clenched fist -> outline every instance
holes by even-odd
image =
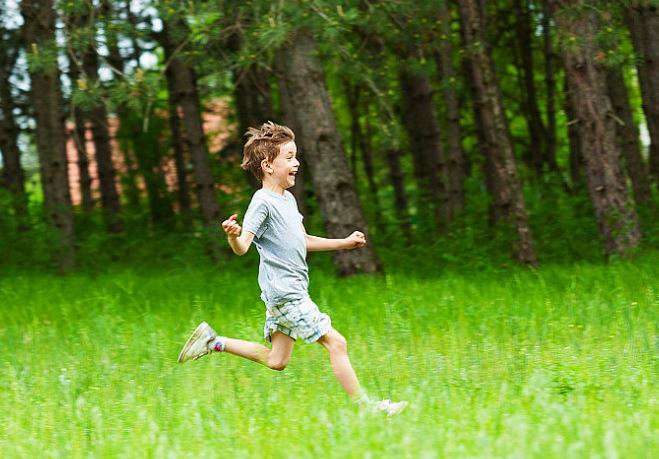
[[[229,237],[235,237],[240,236],[241,232],[241,227],[236,220],[238,214],[233,214],[226,220],[222,222],[222,227]]]
[[[366,240],[365,235],[361,232],[355,231],[345,239],[346,243],[346,249],[352,249],[364,247],[366,244]]]

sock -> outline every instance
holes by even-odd
[[[225,351],[225,347],[226,345],[223,337],[219,336],[209,342],[208,344],[208,348],[213,351],[219,352],[223,352]]]
[[[371,404],[371,401],[366,392],[362,390],[359,394],[354,396],[353,399],[358,405],[367,405]]]

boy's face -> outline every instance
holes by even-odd
[[[296,157],[297,152],[297,148],[294,140],[280,145],[280,151],[276,158],[270,164],[265,160],[261,163],[264,170],[264,180],[273,181],[284,189],[292,187],[295,183],[295,176],[300,164]]]

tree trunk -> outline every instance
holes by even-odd
[[[18,54],[17,47],[12,49],[8,46],[1,46],[0,51],[0,151],[2,155],[3,172],[2,185],[7,188],[11,195],[11,202],[16,222],[16,226],[19,231],[24,231],[28,229],[27,222],[28,217],[27,198],[25,191],[25,178],[23,169],[20,162],[20,151],[18,147],[18,135],[20,131],[16,123],[13,112],[14,108],[14,103],[11,91],[11,84],[9,79]]]
[[[435,57],[438,72],[442,85],[442,89],[446,111],[446,137],[447,141],[446,164],[447,218],[451,219],[463,210],[465,201],[464,183],[467,176],[466,158],[462,145],[462,133],[460,123],[460,108],[456,85],[457,79],[452,60],[454,52],[451,40],[450,14],[445,1],[440,1],[439,19],[442,35],[439,46],[439,50]]]
[[[638,57],[637,64],[638,77],[641,90],[643,108],[651,141],[649,154],[650,162],[650,169],[655,181],[659,183],[659,8],[655,0],[635,0],[627,10],[627,20],[631,34],[633,45]]]
[[[631,202],[619,162],[620,155],[615,136],[615,121],[610,100],[606,92],[606,80],[604,70],[598,60],[604,61],[603,54],[597,46],[596,37],[601,27],[597,11],[583,8],[582,0],[552,1],[557,23],[564,33],[577,38],[565,50],[566,69],[573,106],[579,123],[581,150],[583,155],[588,187],[595,210],[599,228],[605,242],[606,255],[617,254],[624,255],[639,244],[640,236],[636,213]]]
[[[616,66],[606,69],[606,83],[614,112],[619,120],[615,125],[618,144],[626,166],[627,174],[631,181],[634,193],[634,197],[637,204],[644,204],[650,199],[650,187],[648,173],[641,154],[638,128],[634,121],[626,85],[621,68]]]
[[[543,0],[543,10],[542,25],[544,52],[545,74],[546,100],[546,112],[547,120],[546,131],[545,154],[544,159],[550,170],[558,171],[558,166],[556,160],[556,118],[555,101],[556,81],[554,75],[554,63],[555,57],[553,47],[550,24],[551,20],[551,10],[549,4],[549,0]]]
[[[384,233],[385,229],[385,223],[383,219],[383,214],[381,205],[378,194],[378,187],[375,179],[373,159],[374,161],[372,142],[371,142],[373,135],[372,128],[368,115],[365,121],[365,128],[363,131],[359,123],[358,137],[359,135],[359,148],[362,152],[364,172],[366,176],[371,199],[373,200],[375,226],[380,233]],[[366,104],[366,109],[368,114],[368,104]]]
[[[235,74],[236,81],[235,94],[236,109],[238,117],[240,133],[241,145],[245,143],[243,136],[247,131],[249,127],[259,127],[268,120],[274,120],[274,115],[267,76],[264,70],[252,66],[244,70],[242,74]],[[250,171],[246,171],[248,179],[254,188],[260,188],[261,185],[254,175]],[[296,184],[301,183],[299,174],[296,178]],[[303,181],[300,187],[303,188]]]
[[[87,149],[86,126],[84,113],[77,105],[73,110],[74,123],[75,125],[72,135],[77,152],[77,163],[79,174],[79,186],[81,194],[81,202],[83,211],[86,213],[90,212],[94,206],[94,202],[92,194],[91,185],[92,181],[89,170],[89,161]]]
[[[475,0],[459,0],[459,6],[464,38],[469,51],[473,84],[475,91],[475,102],[479,107],[483,128],[482,134],[486,143],[486,148],[489,157],[487,161],[491,170],[494,207],[497,214],[512,226],[517,236],[513,251],[516,259],[523,263],[535,265],[537,261],[527,216],[521,184],[517,176],[517,172],[512,144],[498,86],[489,54],[485,51],[481,17]]]
[[[531,30],[532,24],[526,0],[514,0],[514,7],[516,18],[516,35],[520,53],[524,92],[524,109],[530,140],[531,159],[537,176],[541,176],[543,169],[545,136],[544,127],[538,105],[538,98],[534,78],[534,66],[532,45],[533,35]]]
[[[173,56],[169,62],[171,67],[170,75],[174,78],[172,85],[176,94],[175,98],[179,104],[182,112],[186,143],[192,159],[197,192],[202,218],[208,233],[208,252],[214,260],[219,259],[219,245],[214,234],[217,230],[216,226],[220,215],[220,211],[215,191],[215,184],[211,169],[210,159],[201,117],[202,108],[199,98],[195,72],[191,65],[185,61],[184,55]],[[165,24],[163,32],[169,43],[175,47],[180,43],[175,37],[173,27],[183,27],[179,24]]]
[[[583,171],[583,155],[581,151],[581,144],[578,126],[579,121],[576,116],[576,111],[573,106],[573,102],[571,97],[569,97],[570,89],[567,75],[567,71],[564,78],[564,86],[563,93],[565,94],[564,101],[564,109],[567,119],[567,123],[569,146],[569,162],[571,181],[571,188],[573,193],[576,193],[577,188],[581,188],[583,184],[582,169]]]
[[[401,226],[403,230],[406,245],[410,246],[412,243],[412,231],[408,208],[408,200],[404,185],[404,175],[400,165],[400,157],[402,154],[401,150],[391,149],[386,152],[386,156],[390,180],[394,190],[394,201],[398,222]]]
[[[357,156],[358,146],[361,136],[361,128],[359,120],[359,108],[361,88],[360,88],[359,84],[352,84],[347,75],[342,78],[346,101],[350,115],[350,129],[351,133],[350,138],[350,154],[351,158],[350,162],[351,171],[354,177],[357,178]]]
[[[181,130],[181,120],[178,112],[179,102],[176,98],[177,93],[174,88],[173,84],[174,78],[171,67],[166,68],[166,76],[168,88],[168,103],[169,111],[168,115],[171,134],[171,144],[173,149],[177,176],[177,193],[180,212],[184,220],[188,225],[191,221],[191,206],[189,188],[187,177],[187,172],[184,139]],[[167,60],[171,56],[170,50],[165,49],[165,55]]]
[[[99,101],[86,113],[91,124],[91,128],[94,145],[95,155],[100,187],[102,209],[107,228],[110,232],[118,233],[123,231],[123,225],[120,214],[120,202],[116,184],[116,173],[112,158],[112,150],[108,125],[108,117],[106,108],[103,101]],[[92,85],[98,81],[98,59],[94,48],[88,48],[83,55],[83,65],[86,76]]]
[[[116,109],[116,113],[119,124],[115,132],[117,133],[115,137],[121,145],[127,145],[122,150],[124,162],[126,166],[126,170],[121,178],[122,190],[127,198],[128,204],[133,210],[139,210],[142,193],[138,184],[138,167],[134,158],[127,144],[131,143],[130,134],[130,129],[122,129],[125,120],[130,116],[126,103],[120,103]],[[119,15],[114,12],[115,5],[110,0],[101,0],[101,15],[103,20],[103,24],[105,43],[108,49],[109,54],[107,59],[109,64],[117,71],[122,72],[127,71],[126,59],[121,55],[118,44],[119,38],[115,28],[112,24],[112,18]],[[139,57],[140,48],[133,38],[133,53]],[[127,137],[121,138],[121,133],[124,133]],[[117,74],[113,73],[113,78],[118,78]]]
[[[310,32],[303,29],[294,35],[290,42],[281,47],[281,57],[285,71],[282,77],[291,96],[292,107],[299,123],[297,137],[308,162],[329,238],[342,238],[348,236],[355,229],[368,233],[366,221],[354,185],[354,179],[350,172],[336,126],[330,100],[325,85],[324,72],[316,54],[316,44]],[[367,245],[360,249],[334,252],[335,263],[341,275],[351,275],[360,271],[367,272],[376,272],[381,270],[381,264],[371,245]]]
[[[402,97],[402,120],[408,135],[410,148],[412,153],[414,174],[417,181],[417,208],[420,216],[423,220],[430,216],[437,228],[442,228],[446,223],[445,209],[446,193],[443,180],[445,169],[445,155],[440,137],[439,128],[435,113],[436,110],[432,100],[432,90],[428,76],[413,71],[407,63],[401,63],[400,78]],[[426,209],[433,212],[428,216]]]
[[[299,124],[296,118],[292,100],[283,76],[284,69],[282,63],[278,63],[277,73],[280,98],[280,111],[285,124],[289,127],[298,135],[300,132]],[[306,183],[309,179],[309,172],[303,151],[298,150],[297,158],[301,162],[296,177],[296,182],[291,191],[294,195],[296,199],[300,213],[305,217],[305,219],[309,217],[309,209],[306,199]],[[300,140],[296,138],[296,144]]]
[[[73,268],[75,260],[74,245],[74,224],[67,172],[67,161],[65,149],[65,131],[59,69],[56,61],[48,57],[50,50],[55,49],[55,12],[53,8],[52,0],[23,0],[20,5],[24,21],[23,30],[30,63],[29,70],[31,82],[31,98],[35,113],[36,127],[36,140],[40,166],[40,174],[47,220],[55,227],[55,244],[60,271],[65,272]]]

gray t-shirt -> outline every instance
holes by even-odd
[[[296,201],[293,195],[285,190],[283,195],[264,189],[260,189],[254,193],[243,220],[243,230],[251,232],[255,235],[253,241],[260,255],[258,282],[262,292],[261,298],[269,308],[289,300],[301,300],[308,297],[308,267],[306,261],[306,239],[302,224],[303,216],[299,213]]]

